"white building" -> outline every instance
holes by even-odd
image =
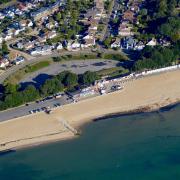
[[[2,36],[1,35],[0,38],[0,45],[4,40]]]
[[[67,45],[67,50],[70,51],[79,50],[81,46],[81,44],[77,41],[69,41]]]
[[[1,59],[0,62],[0,68],[5,68],[9,65],[9,61],[6,59]]]
[[[157,44],[157,42],[155,38],[153,38],[145,45],[150,46],[156,46]]]
[[[24,62],[25,61],[24,57],[20,56],[16,58],[14,62],[17,66],[18,65]]]
[[[115,39],[117,40],[115,41],[111,44],[111,48],[119,48],[121,46],[120,41],[119,39]]]
[[[62,50],[63,48],[63,47],[62,43],[58,43],[56,49],[58,50]]]
[[[52,52],[52,46],[46,45],[42,46],[40,46],[35,48],[31,50],[30,54],[34,56],[39,55],[45,55],[53,53]]]

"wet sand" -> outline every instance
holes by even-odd
[[[96,118],[101,117],[108,115],[122,112],[143,111],[149,111],[154,110],[167,105],[175,103],[180,101],[180,71],[178,70],[176,71],[168,72],[157,75],[147,77],[129,82],[125,86],[123,90],[97,97],[89,99],[72,104],[66,105],[55,110],[49,115],[42,113],[27,116],[16,119],[14,119],[0,123],[0,150],[28,146],[34,144],[39,144],[47,142],[60,140],[70,138],[72,138],[74,135],[70,128],[78,128],[88,121]]]

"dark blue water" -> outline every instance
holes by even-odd
[[[93,122],[86,125],[82,128],[83,135],[81,137],[71,140],[31,148],[17,151],[17,152],[0,156],[0,180],[83,180],[157,180],[180,180],[180,105],[168,111],[131,115],[114,118],[109,118],[102,121]]]

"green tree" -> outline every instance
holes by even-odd
[[[8,47],[5,41],[3,41],[2,46],[2,54],[4,55],[9,53]]]
[[[28,85],[22,93],[23,93],[24,101],[27,102],[33,101],[37,99],[38,97],[39,99],[39,91],[32,85]]]
[[[68,88],[72,88],[78,84],[78,76],[76,74],[69,72],[66,76],[64,80],[65,87],[66,85]]]
[[[82,76],[82,83],[86,85],[89,85],[95,82],[96,79],[97,81],[98,77],[98,76],[96,72],[86,71]]]
[[[180,39],[180,17],[172,17],[168,18],[168,20],[158,28],[159,33],[164,36],[169,37],[171,40],[176,42],[177,41]]]
[[[5,93],[8,94],[13,94],[17,92],[18,86],[13,84],[9,84],[9,82],[5,87]]]
[[[51,79],[47,79],[43,85],[42,85],[41,89],[40,89],[43,96],[47,96],[58,92],[63,90],[64,87],[62,83],[55,77]]]
[[[109,48],[111,43],[111,37],[109,37],[105,39],[103,43],[106,48]]]

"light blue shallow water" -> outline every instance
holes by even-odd
[[[0,180],[83,180],[157,180],[180,180],[180,105],[168,111],[164,112],[132,115],[114,118],[110,118],[100,121],[87,124],[82,129],[83,134],[81,137],[71,140],[31,148],[17,151],[17,152],[0,156]]]

